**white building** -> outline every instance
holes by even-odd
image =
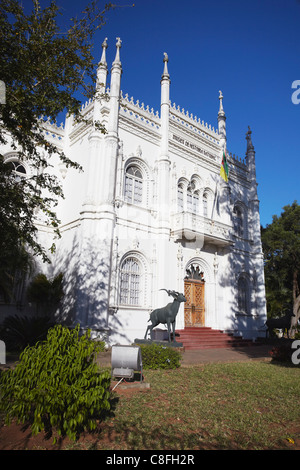
[[[255,153],[249,129],[246,135],[247,144],[245,161],[240,160],[228,152],[226,134],[226,119],[221,91],[219,96],[218,129],[214,128],[170,102],[170,79],[168,71],[168,56],[164,55],[164,68],[161,80],[161,108],[159,113],[121,92],[122,67],[120,57],[121,40],[117,37],[116,56],[112,65],[109,89],[107,84],[106,39],[102,46],[102,56],[97,71],[97,86],[100,93],[108,92],[100,101],[88,102],[81,111],[91,121],[91,125],[75,124],[71,117],[67,118],[64,127],[48,126],[48,135],[69,157],[82,165],[84,172],[66,168],[60,164],[56,170],[62,182],[65,197],[58,206],[62,237],[57,243],[57,249],[52,266],[55,272],[64,272],[65,290],[64,313],[71,323],[94,328],[105,333],[109,343],[129,344],[136,338],[144,338],[150,311],[172,301],[162,289],[169,289],[185,293],[188,302],[181,304],[175,328],[181,329],[191,326],[207,326],[252,338],[260,335],[259,329],[266,318],[265,291],[255,164]],[[227,151],[229,178],[228,184],[220,178],[220,171],[223,149]],[[98,121],[105,125],[107,133],[103,134],[92,124]],[[46,243],[50,230],[41,226],[41,236]],[[8,152],[8,159],[14,160]]]

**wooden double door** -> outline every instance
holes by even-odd
[[[205,324],[205,304],[204,299],[205,285],[205,281],[186,279],[184,285],[184,291],[186,299],[184,306],[184,311],[185,327],[203,327]]]

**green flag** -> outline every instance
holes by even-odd
[[[220,172],[220,176],[222,177],[225,182],[228,182],[228,168],[227,161],[225,153],[225,151],[223,151],[223,156],[221,166]]]

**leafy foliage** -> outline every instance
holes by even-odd
[[[180,363],[181,355],[179,351],[171,347],[167,347],[156,343],[150,344],[139,344],[141,349],[143,369],[174,369],[180,367]]]
[[[30,275],[34,266],[33,260],[29,253],[25,250],[24,246],[16,244],[13,256],[6,252],[0,254],[0,294],[5,303],[9,303],[12,301],[17,302],[20,300],[17,295],[20,285],[22,285],[26,276]],[[5,236],[0,232],[0,238]],[[1,185],[0,190],[1,192]],[[1,221],[0,226],[1,228]]]
[[[27,298],[29,302],[33,302],[37,305],[37,309],[42,308],[44,312],[45,312],[51,315],[58,306],[64,294],[63,289],[63,275],[61,272],[52,279],[48,279],[46,275],[42,273],[38,273],[32,280],[28,287],[27,292]]]
[[[299,288],[300,282],[300,207],[295,200],[292,205],[285,206],[280,216],[273,215],[273,223],[262,229],[262,240],[265,264],[265,275],[268,311],[269,316],[277,316],[287,310],[292,310],[296,316],[292,321],[295,325],[300,314],[300,292]]]
[[[1,48],[0,61],[1,79],[6,85],[6,103],[0,105],[0,144],[17,151],[19,160],[30,164],[31,171],[26,177],[16,178],[13,167],[5,162],[5,154],[0,153],[0,271],[5,271],[12,263],[16,249],[21,246],[31,250],[33,255],[40,255],[44,261],[49,261],[48,249],[54,251],[55,245],[44,247],[37,239],[37,219],[52,229],[54,238],[60,236],[58,219],[55,210],[58,198],[63,197],[62,187],[59,181],[50,169],[60,160],[66,167],[81,168],[78,164],[68,158],[60,147],[48,141],[45,134],[45,122],[48,118],[55,122],[58,117],[68,112],[74,116],[75,120],[83,120],[80,113],[82,103],[81,97],[85,99],[94,97],[96,76],[93,52],[93,38],[95,31],[105,23],[104,14],[113,6],[109,3],[101,10],[93,0],[78,17],[71,20],[69,29],[65,30],[59,26],[58,15],[61,13],[54,0],[43,9],[39,0],[32,0],[32,10],[28,15],[19,0],[2,0],[0,7],[0,36]],[[106,130],[97,124],[101,132]]]
[[[45,340],[49,329],[54,326],[54,324],[49,316],[39,316],[37,317],[21,316],[12,316],[6,317],[0,328],[0,339],[5,342],[7,350],[16,352],[24,350],[28,346],[33,346],[36,342]]]
[[[20,356],[20,361],[15,368],[2,373],[0,377],[0,411],[5,413],[7,425],[14,417],[19,422],[31,424],[32,433],[36,434],[45,429],[56,430],[59,436],[66,435],[73,439],[83,430],[94,430],[98,421],[104,412],[110,409],[110,375],[108,371],[99,371],[95,359],[97,353],[103,348],[103,343],[91,341],[89,332],[83,336],[79,336],[79,326],[73,330],[57,325],[49,330],[47,340],[32,347],[27,347]]]
[[[276,361],[288,363],[292,366],[292,355],[294,351],[291,346],[292,343],[290,341],[286,341],[286,342],[281,340],[280,344],[275,345],[272,349],[271,348],[270,354],[273,360]]]

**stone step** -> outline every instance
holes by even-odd
[[[236,337],[231,334],[222,332],[222,330],[213,330],[212,328],[206,327],[194,328],[196,327],[189,327],[182,330],[176,330],[176,340],[182,343],[184,348],[187,350],[196,349],[221,348],[237,347],[244,346],[249,346],[254,344],[251,340],[246,340],[240,337]]]

